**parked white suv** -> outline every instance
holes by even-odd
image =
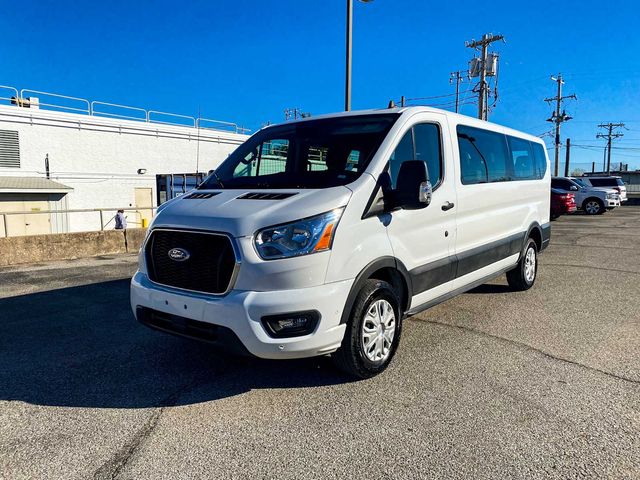
[[[619,196],[621,202],[627,202],[627,188],[620,176],[586,176],[579,179],[594,188],[607,191],[614,190]]]
[[[131,306],[138,320],[153,328],[206,341],[264,358],[295,358],[330,354],[340,368],[357,377],[368,377],[383,371],[394,356],[401,335],[403,319],[507,272],[508,284],[515,290],[526,290],[535,283],[538,253],[549,244],[550,176],[544,145],[539,138],[468,117],[420,106],[335,114],[267,127],[253,135],[195,190],[160,207],[141,250],[139,269],[131,281]]]
[[[611,209],[620,206],[620,200],[618,194],[612,190],[605,191],[591,187],[585,183],[580,179],[568,177],[553,177],[551,180],[551,187],[562,191],[574,193],[577,207],[589,215],[595,215],[604,213],[607,209]]]

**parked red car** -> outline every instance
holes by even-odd
[[[557,189],[551,188],[551,196],[550,217],[552,221],[563,214],[572,213],[578,209],[575,201],[575,196],[573,193],[562,191]]]

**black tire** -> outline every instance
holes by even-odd
[[[529,238],[524,248],[520,259],[516,267],[506,273],[507,280],[510,287],[513,291],[525,291],[532,287],[537,276],[537,245],[533,239]],[[527,260],[530,250],[532,250],[534,259],[533,268],[533,277],[527,274]]]
[[[336,367],[351,376],[363,379],[372,377],[385,370],[393,358],[399,343],[402,327],[400,301],[397,293],[389,283],[381,280],[369,279],[364,284],[357,296],[348,322],[343,340],[340,348],[332,354],[332,359]],[[372,361],[366,354],[361,334],[367,313],[377,300],[385,300],[392,306],[395,317],[395,331],[388,354],[384,359],[377,361]]]
[[[588,215],[599,215],[605,213],[605,206],[602,200],[594,197],[591,197],[584,200],[582,207],[583,211]]]

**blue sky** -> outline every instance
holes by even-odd
[[[315,115],[343,109],[345,0],[145,1],[22,1],[17,3],[0,0],[3,12],[0,21],[4,47],[0,56],[1,84],[185,114],[232,121],[254,129],[269,121],[282,122],[285,107],[298,107]],[[555,95],[555,85],[548,77],[560,71],[566,78],[565,93],[577,93],[578,102],[567,102],[566,109],[575,119],[563,125],[562,140],[568,136],[577,147],[572,150],[573,164],[602,163],[602,141],[595,138],[598,122],[624,121],[629,129],[615,145],[612,159],[640,169],[640,7],[635,1],[494,2],[432,2],[420,0],[376,0],[370,4],[354,3],[353,109],[380,107],[401,96],[420,97],[450,94],[449,72],[465,68],[472,53],[463,43],[487,32],[504,34],[507,44],[495,44],[501,55],[499,86],[500,98],[490,120],[538,135],[553,127],[546,121],[553,109],[541,100]],[[467,105],[462,112],[475,116],[475,106]]]

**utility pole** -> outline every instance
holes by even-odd
[[[463,71],[455,71],[450,74],[450,84],[455,81],[455,112],[458,113],[459,111],[459,92],[460,84],[464,81],[465,77],[462,76]],[[468,76],[468,72],[463,72],[467,73]]]
[[[481,40],[473,40],[465,42],[465,46],[476,50],[480,49],[481,55],[479,59],[475,58],[472,61],[471,76],[480,76],[478,95],[478,118],[484,120],[488,120],[488,85],[486,79],[487,76],[493,76],[497,73],[494,69],[494,60],[497,66],[497,56],[492,53],[492,63],[488,66],[488,48],[491,43],[505,39],[502,35],[494,35],[490,33],[483,35]]]
[[[554,176],[558,175],[559,162],[560,136],[560,124],[573,118],[568,116],[564,110],[561,111],[563,99],[577,99],[575,94],[564,96],[562,96],[562,86],[564,82],[560,73],[557,77],[551,76],[551,80],[557,83],[557,97],[547,98],[544,101],[548,103],[556,101],[556,107],[552,115],[547,121],[551,122],[555,124],[555,153]]]
[[[606,134],[598,133],[595,138],[607,138],[607,158],[606,171],[608,175],[610,175],[612,139],[624,136],[624,134],[617,132],[612,131],[616,128],[625,128],[625,123],[614,123],[608,122],[610,123],[597,125],[600,128],[605,128],[609,131]]]
[[[570,154],[570,149],[571,145],[570,138],[567,138],[566,143],[566,154],[565,163],[564,176],[567,177],[569,176]]]

